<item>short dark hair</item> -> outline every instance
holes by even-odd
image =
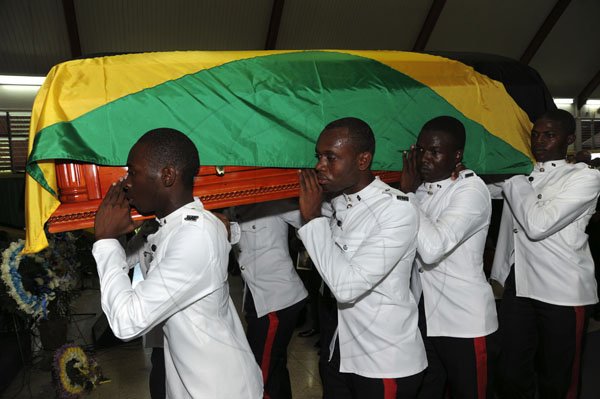
[[[374,134],[370,126],[364,121],[358,118],[352,117],[347,117],[338,119],[331,122],[325,127],[323,131],[340,128],[347,128],[351,143],[358,152],[368,152],[374,155],[375,149],[375,141]]]
[[[559,109],[553,109],[547,111],[537,119],[544,119],[553,121],[557,123],[561,128],[563,133],[567,135],[571,135],[575,133],[576,127],[576,123],[574,118],[571,113],[565,110]]]
[[[170,128],[158,128],[149,131],[142,136],[136,144],[144,145],[146,147],[150,165],[157,168],[161,169],[167,166],[173,166],[181,175],[181,179],[186,186],[192,186],[194,177],[196,174],[200,165],[199,157],[197,148],[191,139],[183,133],[178,130]]]
[[[422,131],[435,131],[447,133],[452,138],[457,150],[464,149],[466,141],[466,132],[463,123],[459,120],[450,116],[438,116],[425,123],[421,130]]]

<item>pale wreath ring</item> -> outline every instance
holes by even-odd
[[[11,243],[9,247],[3,252],[3,261],[1,267],[1,277],[8,289],[7,293],[15,300],[20,310],[30,315],[35,319],[47,317],[47,308],[49,301],[53,300],[55,296],[53,292],[36,295],[28,291],[24,288],[20,274],[18,270],[22,257],[21,252],[24,246],[24,240],[20,239],[18,241]],[[45,261],[42,266],[47,269]]]

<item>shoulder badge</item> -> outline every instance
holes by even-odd
[[[404,201],[409,201],[409,197],[404,195],[397,195],[396,198],[397,200]]]
[[[465,178],[473,177],[474,175],[474,173],[472,172],[465,174],[464,177]]]
[[[198,220],[199,216],[197,215],[185,215],[187,216],[183,219],[186,221],[194,221],[194,222]]]

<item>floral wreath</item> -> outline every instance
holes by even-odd
[[[66,344],[55,351],[53,362],[52,371],[54,380],[59,398],[64,399],[78,399],[83,393],[91,391],[96,386],[109,380],[105,379],[95,359],[87,355],[81,347],[73,344]]]
[[[36,281],[40,288],[37,293],[32,293],[24,287],[21,274],[19,272],[19,266],[23,257],[21,253],[24,246],[24,240],[19,240],[13,243],[2,253],[3,260],[1,266],[1,277],[8,289],[7,293],[14,299],[20,310],[30,315],[35,319],[43,318],[47,318],[47,309],[49,301],[53,300],[55,296],[53,289],[57,285],[55,281],[56,277],[52,270],[49,269],[47,263],[41,258],[33,255],[33,259],[43,267],[46,274],[44,278],[40,281]]]

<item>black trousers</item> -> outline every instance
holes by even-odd
[[[256,313],[255,306],[249,290],[246,295],[246,300],[244,306],[247,324],[247,338],[256,360],[261,369],[264,386],[264,398],[273,399],[288,399],[292,397],[291,387],[287,365],[287,348],[290,341],[300,313],[306,303],[305,299],[287,308],[271,313],[259,318]]]
[[[166,388],[165,383],[166,379],[164,349],[157,347],[153,347],[151,355],[151,369],[149,377],[149,386],[150,394],[152,399],[164,399],[166,396]]]
[[[320,337],[319,341],[320,345],[319,356],[319,373],[321,380],[323,391],[323,399],[330,399],[335,397],[332,384],[330,381],[333,377],[333,382],[339,373],[331,373],[329,361],[329,349],[330,343],[333,338],[337,325],[337,304],[335,298],[332,297],[328,287],[324,284],[324,293],[318,295],[318,311],[320,330]],[[339,370],[339,360],[338,362],[337,370]]]
[[[320,294],[319,290],[322,282],[322,280],[317,270],[316,270],[313,265],[311,270],[297,270],[298,274],[303,282],[309,294],[307,306],[306,319],[306,329],[313,329],[320,333],[319,298]],[[312,266],[312,261],[309,262]]]
[[[494,358],[493,352],[487,349],[494,337],[488,336],[473,338],[433,337],[424,337],[424,340],[428,363],[423,382],[418,395],[418,399],[442,399],[446,397],[454,399],[480,399],[493,398],[489,381],[492,374]]]
[[[575,399],[579,396],[581,355],[588,316],[586,306],[559,306],[515,295],[514,268],[506,281],[504,294],[500,307],[500,332],[502,349],[500,359],[498,378],[498,393],[500,398],[507,399],[534,398],[536,394],[536,380],[539,399]]]
[[[423,372],[414,375],[401,378],[371,378],[365,377],[352,373],[346,373],[340,372],[340,358],[339,343],[336,342],[332,359],[321,367],[322,379],[324,376],[323,393],[323,399],[416,399],[418,390],[422,383],[423,377]]]
[[[436,337],[427,337],[426,321],[423,298],[419,304],[419,325],[424,343],[428,362],[428,367],[425,371],[423,382],[418,395],[418,399],[441,399],[445,398],[460,399],[480,399],[493,398],[491,381],[494,374],[494,370],[498,354],[498,341],[497,333],[474,338]]]

